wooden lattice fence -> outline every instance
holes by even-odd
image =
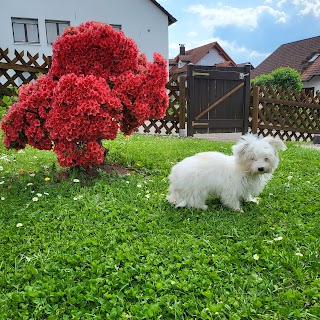
[[[172,76],[169,80],[166,86],[168,90],[169,100],[169,105],[167,110],[166,115],[163,119],[151,119],[143,124],[139,131],[141,131],[141,128],[144,133],[163,133],[167,134],[178,133],[180,129],[184,129],[186,120],[186,103],[187,99],[186,92],[186,77],[182,77]]]
[[[270,135],[279,137],[283,140],[302,141],[308,141],[313,140],[314,135],[320,135],[320,94],[318,93],[315,97],[306,95],[304,91],[300,92],[296,90],[283,90],[279,87],[276,91],[273,87],[255,86],[251,90],[252,100],[252,115],[251,129],[253,133],[264,136]]]
[[[41,58],[38,53],[34,55],[30,54],[29,52],[25,53],[24,51],[19,52],[15,50],[13,54],[13,57],[9,55],[9,49],[0,49],[0,95],[10,96],[15,94],[15,90],[10,90],[10,88],[18,86],[22,84],[31,82],[33,80],[37,79],[39,73],[47,73],[51,62],[51,57],[44,56],[43,54]],[[0,105],[4,105],[1,98],[0,100]]]

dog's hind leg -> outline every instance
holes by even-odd
[[[227,195],[222,194],[221,197],[221,202],[227,207],[228,207],[233,210],[237,211],[241,211],[241,205],[239,200],[238,197],[229,194]]]
[[[203,210],[207,210],[208,206],[205,203],[206,200],[208,195],[206,192],[196,192],[192,191],[194,192],[188,197],[188,205],[189,207],[198,208]]]

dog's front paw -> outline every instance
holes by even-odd
[[[260,200],[260,198],[252,197],[251,195],[249,196],[244,200],[247,202],[253,202],[254,203],[259,204]]]
[[[250,202],[255,202],[253,203],[259,204],[260,202],[260,198],[258,198],[252,197],[254,198],[251,198]]]

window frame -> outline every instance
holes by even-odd
[[[14,43],[18,44],[21,43],[36,44],[40,44],[39,28],[39,24],[38,19],[30,18],[25,18],[11,17],[12,30],[13,38]],[[18,25],[23,25],[24,34],[24,40],[17,40],[18,35],[18,31],[16,27],[14,27]],[[31,30],[27,27],[34,26],[36,27],[36,33],[35,31],[36,37],[37,39],[33,41],[31,39],[30,41],[31,36],[30,34]]]
[[[306,95],[312,97],[314,97],[316,92],[315,91],[315,87],[303,87],[302,89],[304,90]]]
[[[64,29],[70,26],[70,21],[57,20],[49,19],[47,20],[45,20],[46,36],[47,44],[48,44],[52,45],[57,38],[59,36],[63,33]],[[55,40],[51,42],[48,36],[48,31],[47,24],[55,24],[55,28],[56,34]],[[63,24],[67,25],[63,30],[63,31],[60,32],[60,30],[59,26],[61,25]]]
[[[122,29],[122,25],[116,24],[110,24],[111,28],[112,27],[117,31],[121,31]]]

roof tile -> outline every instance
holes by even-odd
[[[311,65],[315,63],[318,59],[311,63],[307,63],[315,54],[320,53],[320,36],[315,37],[288,43],[282,45],[277,49],[261,63],[251,72],[251,79],[262,74],[269,74],[274,70],[280,67],[290,67],[295,69],[303,74],[309,70],[305,75],[305,79],[310,79],[314,75],[316,75],[311,72],[317,72],[317,76],[319,73],[317,67],[316,67],[320,62],[316,63],[314,68],[311,68]]]

